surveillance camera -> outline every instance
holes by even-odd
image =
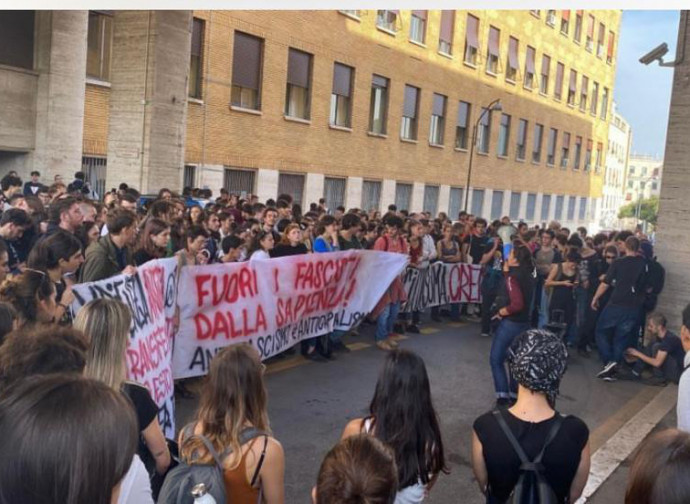
[[[643,64],[648,65],[654,61],[659,60],[663,62],[662,57],[667,54],[668,50],[668,46],[665,42],[661,44],[640,58],[639,62]]]

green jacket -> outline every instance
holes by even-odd
[[[120,267],[117,260],[117,248],[110,238],[110,234],[105,236],[100,237],[98,241],[92,244],[87,248],[84,262],[81,269],[80,282],[90,282],[105,279],[120,273],[124,268]],[[134,265],[131,251],[127,246],[124,250],[126,265]]]

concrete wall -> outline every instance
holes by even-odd
[[[674,331],[679,329],[681,311],[690,301],[690,222],[690,200],[687,196],[690,177],[690,144],[688,140],[688,124],[690,124],[690,36],[685,38],[684,61],[675,67],[664,163],[664,173],[661,186],[656,252],[667,272],[665,289],[660,298],[659,307],[670,320],[670,326]],[[678,51],[682,52],[682,36],[684,28],[688,30],[689,11],[681,12],[678,46]]]

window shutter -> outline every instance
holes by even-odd
[[[594,16],[590,15],[588,16],[587,35],[588,37],[593,39],[594,31],[594,27],[595,21]]]
[[[577,75],[576,71],[572,70],[571,69],[570,75],[569,90],[575,92],[576,90],[576,85]]]
[[[310,54],[292,48],[289,49],[288,68],[288,72],[287,83],[304,88],[309,88],[309,72],[311,56]]]
[[[526,68],[527,72],[534,74],[535,72],[535,49],[529,46],[527,47],[526,58]]]
[[[511,68],[516,69],[519,67],[518,56],[518,40],[512,37],[511,36],[509,44],[509,64]]]
[[[421,19],[426,20],[427,18],[427,11],[425,10],[413,10],[412,13],[412,15]]]
[[[547,55],[543,55],[542,58],[542,64],[541,71],[542,75],[544,75],[548,76],[550,73],[550,57]]]
[[[570,10],[563,10],[562,13],[562,19],[566,21],[569,21],[570,17]]]
[[[379,87],[386,88],[388,84],[388,80],[384,77],[379,76],[374,74],[372,78],[372,84]]]
[[[418,89],[412,86],[406,85],[405,89],[403,116],[412,118],[416,117],[416,106],[418,94]]]
[[[562,91],[563,78],[564,66],[562,63],[558,63],[557,66],[556,79],[555,83],[556,89],[560,92],[561,89]]]
[[[204,21],[200,19],[194,18],[193,21],[192,42],[191,45],[191,56],[201,56],[202,52],[203,40],[203,33]]]
[[[612,61],[613,57],[614,47],[615,35],[613,31],[609,31],[609,36],[607,54],[607,59]]]
[[[490,26],[489,39],[489,44],[488,48],[491,55],[498,56],[499,54],[499,39],[500,33],[498,29]]]
[[[333,93],[334,94],[346,97],[350,96],[351,88],[351,82],[352,68],[348,66],[337,63],[334,64]]]
[[[240,32],[235,32],[233,54],[233,65],[232,84],[258,91],[259,87],[261,61],[262,39]]]
[[[434,94],[433,99],[433,109],[432,114],[434,115],[443,117],[444,113],[446,97],[442,95],[438,94]]]
[[[467,25],[466,40],[468,45],[476,49],[478,48],[478,29],[479,19],[471,15],[468,15],[467,20]]]
[[[457,120],[458,126],[467,127],[468,121],[468,117],[469,107],[468,103],[461,101],[459,103]]]
[[[448,43],[452,43],[453,28],[454,22],[455,11],[451,10],[443,10],[441,14],[440,40]]]

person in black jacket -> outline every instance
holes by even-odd
[[[517,385],[512,379],[510,385],[505,367],[505,362],[508,349],[517,335],[529,329],[530,323],[530,312],[536,283],[534,266],[530,250],[519,242],[515,242],[512,250],[504,265],[504,273],[505,281],[502,287],[502,295],[498,297],[504,301],[499,304],[504,304],[492,318],[500,320],[493,339],[490,354],[490,362],[498,406],[506,406],[516,397]]]

